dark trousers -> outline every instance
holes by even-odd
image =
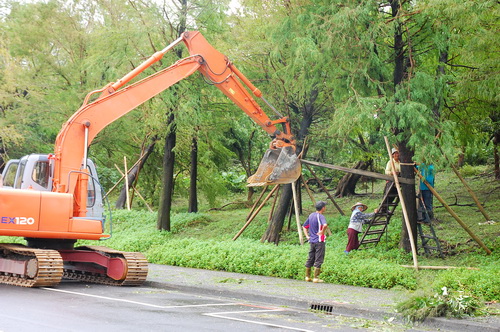
[[[430,213],[433,209],[433,195],[431,191],[429,190],[421,190],[422,197],[425,205],[425,207]]]
[[[349,228],[347,229],[348,241],[346,251],[350,252],[351,250],[358,249],[359,247],[359,243],[358,234],[361,233],[351,228]]]
[[[306,268],[310,268],[313,266],[317,268],[321,268],[321,266],[323,263],[325,255],[325,242],[319,242],[317,243],[310,243],[310,248],[307,261],[306,260],[305,266]]]
[[[430,219],[433,219],[433,195],[431,191],[429,190],[421,190],[422,199],[423,199],[425,207],[424,208],[426,209]],[[421,201],[420,204],[421,205],[422,205]]]

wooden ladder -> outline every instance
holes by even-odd
[[[375,246],[379,243],[383,235],[386,231],[391,218],[394,214],[395,210],[399,204],[399,197],[397,194],[391,193],[392,189],[395,185],[392,181],[391,185],[386,192],[376,212],[368,224],[368,226],[362,236],[360,242],[360,247],[363,245],[373,244]],[[388,198],[393,198],[393,202],[389,203]]]
[[[417,227],[418,232],[421,239],[421,245],[417,247],[417,250],[423,250],[425,255],[428,256],[432,255],[432,251],[435,251],[439,257],[444,258],[440,242],[436,234],[428,211],[420,194],[418,197],[421,203],[419,206],[417,213],[418,216]],[[425,234],[422,226],[428,226],[430,234]],[[429,244],[430,241],[435,243],[435,247]]]
[[[426,256],[431,256],[434,250],[439,257],[444,258],[444,254],[443,254],[439,240],[436,234],[431,222],[418,222],[417,227],[421,240],[421,246],[418,246],[417,250],[423,249]],[[429,227],[430,235],[424,233],[422,226],[425,225]],[[436,244],[433,246],[428,242],[432,240]]]

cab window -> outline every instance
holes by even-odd
[[[48,186],[50,173],[50,169],[49,162],[47,161],[37,161],[33,169],[32,176],[32,180],[36,183],[45,188],[49,187]]]
[[[87,169],[90,175],[89,178],[88,182],[87,199],[87,207],[89,208],[94,206],[96,200],[95,187],[95,182],[92,176],[96,176],[93,174],[92,174],[91,170],[88,166]]]
[[[3,179],[3,185],[9,187],[14,187],[15,180],[16,174],[18,167],[18,163],[10,163],[8,166],[7,170],[5,172],[5,176]]]

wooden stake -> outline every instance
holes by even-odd
[[[129,190],[128,175],[127,165],[126,156],[124,156],[124,165],[125,173],[124,171],[125,176],[126,194],[126,198],[127,208],[130,212],[131,208],[130,207]]]
[[[344,216],[345,214],[335,201],[333,197],[331,196],[329,192],[324,186],[322,182],[316,175],[314,171],[306,164],[306,166],[315,178],[320,186],[321,186],[323,190],[327,195],[329,198],[333,203],[341,215]]]
[[[300,219],[298,206],[298,202],[296,190],[296,182],[292,182],[292,190],[294,201],[295,212],[297,227],[297,232],[298,230],[300,244],[303,245],[304,243],[303,239],[303,235],[301,225]]]
[[[262,203],[253,214],[247,221],[240,231],[233,237],[233,241],[237,239],[243,232],[253,220],[257,215],[274,192],[278,189],[279,185],[278,183],[270,192],[266,197]]]
[[[472,232],[469,228],[459,217],[449,206],[435,190],[423,177],[417,169],[415,167],[415,172],[424,183],[438,200],[441,202],[446,209],[457,221],[472,238],[486,251],[488,255],[491,254],[491,250],[487,248],[483,242]]]
[[[394,161],[392,157],[391,150],[388,140],[386,136],[383,137],[385,141],[388,154],[391,162],[393,178],[394,178],[394,182],[396,186],[400,201],[403,212],[404,219],[407,229],[409,236],[411,247],[414,264],[414,268],[418,271],[418,265],[416,248],[413,236],[413,231],[412,231],[406,207],[401,190],[397,174],[396,175]]]

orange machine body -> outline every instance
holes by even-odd
[[[56,193],[43,191],[11,189],[6,189],[0,188],[0,235],[11,236],[18,236],[34,238],[45,238],[84,239],[97,240],[102,237],[103,230],[103,226],[100,220],[73,217],[73,195],[64,193]]]

